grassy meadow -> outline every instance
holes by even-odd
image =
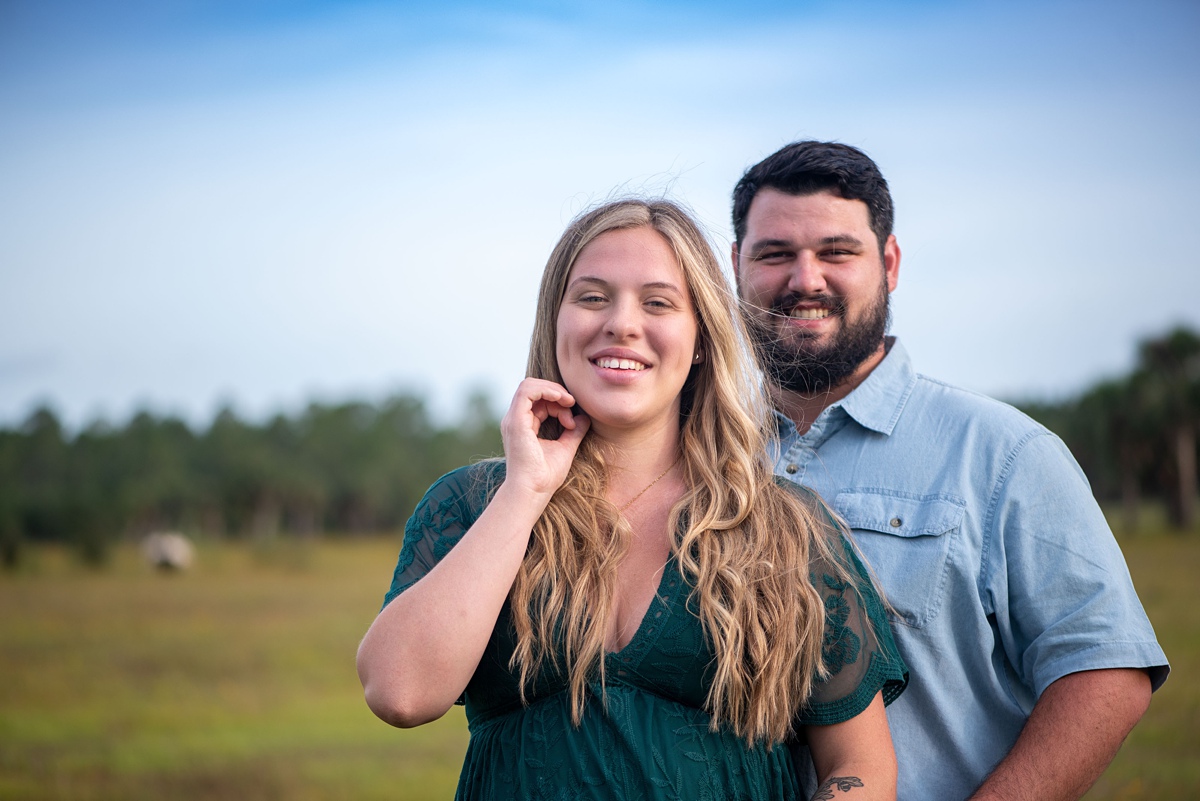
[[[417,730],[395,730],[376,720],[365,707],[354,669],[354,648],[381,602],[398,546],[397,537],[280,543],[270,546],[201,544],[195,568],[185,574],[161,575],[143,565],[132,547],[117,551],[109,568],[98,572],[78,567],[68,555],[52,549],[34,551],[19,572],[0,574],[0,799],[441,799],[451,797],[467,739],[461,709]],[[1200,538],[1154,534],[1121,541],[1141,595],[1174,668],[1173,676],[1088,799],[1200,798],[1200,686],[1192,679],[1200,665],[1200,613],[1195,609],[1194,570],[1200,563]]]

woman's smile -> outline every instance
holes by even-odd
[[[591,363],[596,366],[602,377],[607,380],[621,382],[628,382],[636,380],[644,373],[652,368],[645,358],[640,355],[621,348],[610,348],[602,351],[590,358]]]

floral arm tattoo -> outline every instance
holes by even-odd
[[[817,789],[816,793],[812,797],[812,801],[827,801],[834,798],[834,794],[833,790],[835,787],[841,792],[849,792],[852,788],[859,787],[864,787],[863,782],[857,777],[831,777]]]

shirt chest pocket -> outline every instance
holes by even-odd
[[[923,497],[905,496],[874,490],[847,490],[836,495],[833,505],[851,529],[853,537],[882,587],[885,595],[901,622],[915,628],[923,628],[937,616],[945,591],[951,556],[958,542],[965,511],[965,503],[942,497]]]

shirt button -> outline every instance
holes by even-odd
[[[627,674],[625,670],[622,669],[617,671],[617,675],[620,676],[624,676]]]
[[[794,463],[790,463],[786,466],[785,471],[789,474],[795,474],[798,470],[798,466]]]
[[[902,519],[898,517],[895,517],[890,520],[890,525],[894,528],[898,528],[902,526]]]

